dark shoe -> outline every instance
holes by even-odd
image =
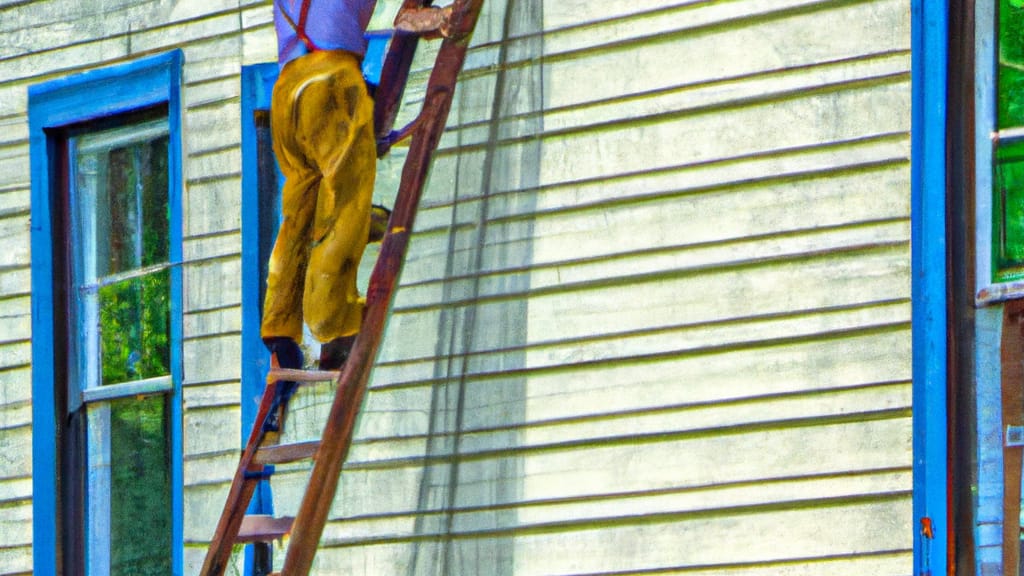
[[[262,340],[272,355],[276,355],[278,364],[281,368],[294,369],[302,369],[304,361],[302,350],[294,340],[284,337],[269,337]],[[287,408],[287,403],[297,388],[297,383],[290,381],[279,381],[276,395],[264,424],[264,432],[274,432],[280,430],[283,413]]]
[[[386,233],[389,222],[391,211],[385,207],[378,205],[372,205],[371,210],[371,220],[368,243],[373,243],[382,241]]]
[[[356,335],[337,338],[326,343],[322,344],[319,361],[319,369],[327,371],[339,370],[344,364],[347,359],[356,339]]]

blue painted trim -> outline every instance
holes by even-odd
[[[912,0],[911,68],[912,72],[911,207],[913,382],[913,496],[915,573],[947,574],[948,520],[947,387],[946,196],[945,181],[947,52],[948,48],[948,8],[944,2]],[[921,534],[922,518],[931,519],[934,537],[926,538]]]
[[[393,31],[389,30],[375,31],[366,33],[367,47],[362,66],[362,71],[367,82],[375,85],[379,85],[383,67],[383,63],[386,56],[388,45],[393,35]]]
[[[32,341],[33,431],[32,441],[33,461],[33,549],[34,573],[39,574],[57,574],[57,476],[58,472],[57,443],[57,410],[54,386],[56,358],[53,349],[55,331],[53,277],[53,259],[50,186],[48,170],[48,159],[53,151],[43,132],[38,114],[33,114],[32,100],[30,96],[31,216],[30,238],[32,255],[31,282]]]
[[[260,339],[261,305],[261,287],[265,281],[261,269],[268,253],[269,239],[260,236],[261,219],[271,217],[260,208],[266,200],[260,198],[256,128],[254,121],[254,111],[269,109],[272,90],[278,71],[277,64],[260,64],[243,67],[241,80],[242,92],[241,152],[242,156],[242,212],[241,217],[242,257],[242,348],[241,417],[242,431],[241,442],[244,447],[257,411],[256,401],[262,393],[269,364],[267,353]]]
[[[175,386],[171,398],[171,483],[172,529],[172,569],[175,575],[184,573],[184,532],[183,399],[182,385],[184,377],[183,346],[183,270],[179,265],[171,268],[171,374]],[[179,50],[170,54],[168,89],[169,156],[168,161],[169,178],[170,262],[183,262],[183,249],[184,232],[183,228],[184,146],[182,135],[183,104],[181,98],[182,84],[183,53]]]
[[[254,113],[258,110],[269,110],[272,90],[278,74],[278,65],[271,63],[243,66],[241,77],[241,112],[242,192],[243,196],[241,220],[242,248],[242,318],[241,445],[245,446],[257,412],[257,403],[263,392],[266,375],[269,368],[269,357],[260,337],[262,287],[265,283],[264,264],[269,257],[272,240],[259,232],[266,227],[264,220],[276,216],[266,206],[273,206],[274,198],[260,198],[257,137]],[[247,512],[257,514],[273,514],[272,494],[268,481],[259,484]],[[253,545],[246,545],[244,574],[253,574]]]
[[[181,78],[183,52],[177,51],[71,76],[29,87],[29,115],[31,182],[32,315],[33,403],[33,564],[35,574],[56,574],[58,549],[57,516],[57,483],[59,455],[56,439],[58,420],[55,392],[55,319],[53,219],[57,194],[50,177],[57,141],[48,135],[47,130],[162,104],[168,105],[170,137],[169,158],[170,179],[171,259],[179,262],[182,256],[182,205]],[[175,575],[183,572],[183,465],[181,455],[183,441],[181,384],[183,373],[180,346],[172,346],[172,371],[175,387],[172,397],[171,421],[172,527],[172,568]],[[178,267],[172,270],[172,339],[180,344],[182,336],[182,274]]]

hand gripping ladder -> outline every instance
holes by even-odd
[[[403,265],[416,212],[433,155],[445,126],[454,90],[484,0],[457,0],[442,10],[427,10],[430,0],[405,0],[395,21],[399,29],[389,47],[376,97],[375,122],[379,156],[384,156],[393,144],[407,137],[412,137],[393,211],[369,285],[361,331],[341,372],[308,371],[280,369],[275,358],[247,444],[242,454],[229,493],[201,572],[202,576],[222,576],[236,543],[270,541],[291,533],[281,575],[305,576],[311,568],[352,440],[353,431],[388,316],[399,273]],[[279,381],[303,383],[332,380],[337,387],[321,440],[276,446],[274,435],[264,431],[264,423],[270,414]],[[272,474],[274,464],[313,458],[314,465],[296,517],[245,516],[245,511],[260,481]],[[415,120],[396,132],[393,127],[420,35],[443,38],[427,85],[423,107]]]

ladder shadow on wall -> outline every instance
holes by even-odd
[[[480,151],[462,151],[443,160],[455,163],[452,181],[431,183],[434,190],[450,186],[450,219],[440,314],[437,324],[435,357],[424,468],[420,479],[414,532],[417,537],[406,565],[408,575],[488,573],[497,576],[514,573],[515,547],[510,530],[518,524],[516,504],[522,500],[524,472],[518,449],[526,418],[527,378],[517,371],[526,367],[528,298],[536,192],[540,179],[541,139],[520,137],[539,135],[543,128],[543,0],[487,1],[473,43],[491,42],[489,35],[501,34],[495,74],[462,80],[448,127],[486,123],[487,139]],[[464,142],[466,130],[458,130],[454,147],[475,146],[478,141]],[[516,295],[508,298],[489,298],[492,294]]]

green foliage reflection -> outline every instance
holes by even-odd
[[[163,270],[149,275],[104,286],[99,291],[102,359],[102,384],[109,384],[147,378],[169,374],[170,353],[169,340],[169,310],[170,270]]]
[[[998,89],[998,129],[1024,125],[1024,9],[1014,6],[1012,0],[1001,0],[999,10],[999,40]]]
[[[171,573],[171,528],[170,477],[166,396],[156,396],[147,398],[118,400],[111,403],[111,489],[110,500],[111,512],[110,543],[111,575],[138,576],[164,576]]]
[[[998,268],[1017,267],[1024,265],[1024,140],[1004,145],[997,150],[995,182],[996,190],[995,198],[996,204],[994,227],[997,235],[996,242],[998,249]]]

